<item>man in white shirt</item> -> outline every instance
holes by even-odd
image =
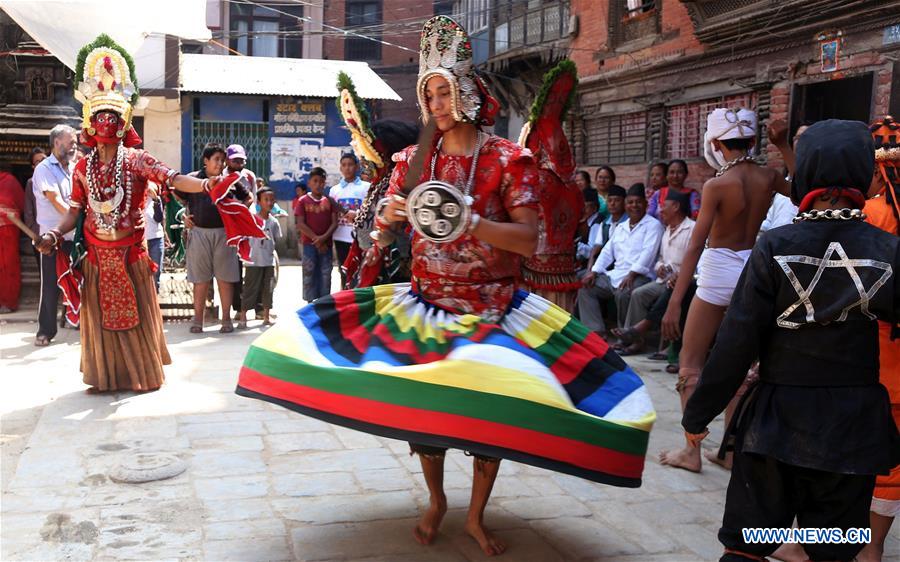
[[[578,293],[578,303],[581,321],[590,329],[605,335],[605,325],[602,314],[602,302],[613,297],[616,303],[618,323],[624,322],[633,290],[651,281],[655,276],[653,269],[664,227],[654,218],[646,214],[647,204],[643,187],[634,186],[628,190],[625,205],[628,221],[617,228],[610,241],[603,249],[591,270],[582,279],[584,286]],[[606,271],[611,264],[614,269]]]
[[[691,210],[689,195],[670,189],[660,209],[660,217],[666,226],[661,240],[659,256],[654,268],[656,276],[655,282],[646,284],[633,291],[623,327],[611,331],[622,340],[622,345],[627,347],[620,351],[624,355],[636,354],[643,350],[643,335],[648,327],[640,323],[647,318],[652,307],[658,307],[657,301],[664,299],[666,304],[661,307],[664,311],[682,263],[695,223],[690,217]]]
[[[787,197],[778,193],[775,193],[766,216],[760,227],[760,233],[785,225],[792,223],[798,212],[798,207]]]
[[[144,236],[147,243],[148,253],[151,259],[157,266],[157,270],[154,274],[154,280],[157,291],[159,290],[160,278],[163,265],[164,247],[164,212],[162,200],[159,194],[159,187],[148,181],[148,196],[144,211],[144,219],[145,223]]]
[[[618,185],[613,185],[609,190],[606,199],[608,216],[592,225],[589,234],[588,269],[592,268],[601,251],[612,238],[617,227],[628,220],[628,216],[625,212],[625,201],[627,194],[626,190]]]
[[[36,166],[32,180],[32,187],[35,198],[35,209],[36,219],[41,235],[56,227],[64,216],[68,213],[72,189],[72,174],[75,165],[76,141],[76,131],[68,125],[57,125],[51,129],[49,136],[52,154]],[[59,292],[57,284],[56,255],[55,251],[41,256],[41,288],[39,310],[38,331],[33,345],[41,347],[47,346],[57,333],[56,317],[58,308]],[[68,233],[61,244],[62,251],[69,253],[72,248],[73,233]]]
[[[357,211],[361,205],[368,191],[370,183],[361,180],[358,175],[358,161],[354,153],[345,153],[340,159],[340,169],[342,177],[339,183],[331,187],[329,195],[338,205],[340,209],[340,222],[333,235],[342,288],[346,286],[345,272],[342,267],[350,250],[353,241],[352,232],[352,226]]]

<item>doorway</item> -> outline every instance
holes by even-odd
[[[795,85],[793,89],[791,115],[791,139],[800,125],[830,119],[858,120],[868,124],[870,119],[873,85],[873,73],[868,73],[861,76],[802,85]]]

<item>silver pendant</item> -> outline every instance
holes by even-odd
[[[464,232],[470,220],[472,198],[464,194],[454,186],[445,182],[435,180],[431,180],[418,185],[410,193],[407,199],[408,220],[413,229],[425,238],[434,242],[443,243],[450,242],[460,237]]]

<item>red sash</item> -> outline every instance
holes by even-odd
[[[144,230],[137,230],[129,237],[116,241],[103,241],[85,228],[85,236],[87,243],[87,258],[99,269],[99,281],[98,292],[103,328],[107,330],[118,331],[133,329],[139,324],[138,306],[135,288],[126,267],[148,256],[144,243]]]
[[[240,177],[238,173],[233,173],[221,180],[208,194],[216,206],[224,225],[227,245],[235,247],[242,262],[251,264],[249,238],[268,238],[262,219],[254,213],[241,202],[230,196],[235,183]]]

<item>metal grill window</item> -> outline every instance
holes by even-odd
[[[202,169],[202,155],[204,147],[210,143],[215,143],[225,147],[231,144],[239,144],[243,146],[247,155],[246,167],[259,177],[266,179],[270,174],[269,124],[265,122],[235,122],[194,120],[193,125],[192,147],[193,163],[193,171]]]
[[[744,9],[761,2],[761,0],[715,0],[699,3],[704,18],[713,18]]]
[[[646,142],[647,116],[646,112],[635,113],[594,118],[587,121],[587,132],[586,159],[590,165],[635,163],[647,161]]]
[[[751,108],[756,106],[756,94],[749,93],[723,97],[670,107],[667,111],[667,158],[700,158],[703,154],[703,140],[706,130],[706,120],[709,113],[718,107],[732,108],[737,107]]]

